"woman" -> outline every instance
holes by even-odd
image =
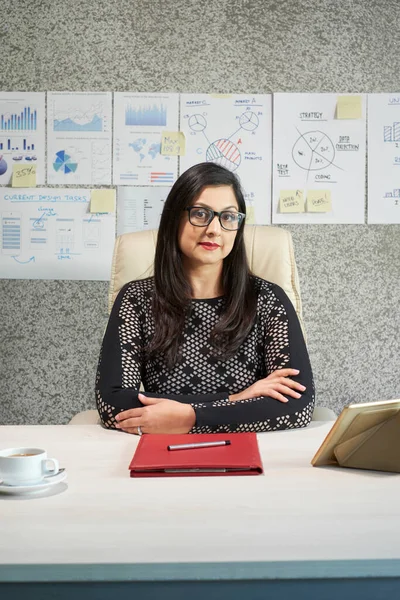
[[[313,377],[306,347],[297,316],[291,302],[280,287],[252,275],[247,264],[243,235],[246,206],[238,180],[233,173],[213,163],[201,163],[184,172],[173,186],[166,200],[160,223],[155,258],[154,277],[128,283],[120,292],[114,304],[102,346],[96,383],[97,408],[104,426],[135,434],[150,433],[186,433],[264,431],[307,426],[311,419],[314,401]],[[144,384],[145,394],[139,392],[140,381]]]

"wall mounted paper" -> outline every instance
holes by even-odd
[[[63,185],[67,184],[78,185],[111,185],[111,157],[112,97],[111,92],[49,92],[47,96],[47,138],[48,142],[47,153],[47,183]]]
[[[297,213],[304,212],[305,209],[304,204],[304,196],[302,190],[280,190],[279,209],[280,213]]]
[[[93,213],[115,213],[116,209],[116,189],[91,189],[90,212]]]
[[[362,95],[362,119],[335,119],[338,98],[337,94],[274,94],[273,187],[273,222],[277,224],[284,223],[364,223],[366,135],[366,97]],[[281,190],[304,189],[304,198],[310,197],[309,192],[330,190],[331,209],[326,212],[316,211],[300,213],[283,213],[279,211]]]
[[[179,99],[179,94],[148,94],[117,92],[114,95],[114,161],[113,165],[114,183],[118,185],[145,185],[164,186],[172,185],[177,178],[178,170],[178,156],[161,155],[161,139],[164,131],[174,132],[178,131]]]
[[[39,92],[0,92],[0,185],[11,185],[14,164],[23,164],[27,165],[36,164],[37,174],[36,180],[39,185],[45,184],[45,93]]]
[[[36,187],[36,163],[28,165],[25,163],[18,163],[13,165],[12,187]]]
[[[249,95],[181,94],[181,118],[180,127],[186,137],[186,154],[180,160],[180,173],[201,162],[214,162],[227,168],[238,175],[243,188],[247,205],[254,215],[254,221],[258,224],[267,224],[271,222],[271,95]]]
[[[37,188],[33,189],[19,188],[1,188],[0,193],[0,216],[1,220],[0,255],[0,277],[11,279],[54,279],[77,280],[110,280],[111,264],[115,238],[115,215],[111,214],[102,215],[89,213],[90,189]]]
[[[332,209],[331,197],[330,190],[309,190],[307,194],[306,203],[306,208],[307,212],[321,212],[323,213],[330,212]]]
[[[148,187],[119,186],[117,193],[117,236],[125,233],[150,229],[157,229],[159,225],[161,215],[165,201],[171,188],[169,187]]]
[[[346,96],[339,96],[337,102],[337,119],[361,119],[363,114],[362,103],[362,97],[359,95],[348,95]]]
[[[185,154],[185,136],[183,132],[163,132],[162,136],[161,147],[161,154],[171,156],[181,156]]]
[[[377,224],[382,223],[400,223],[400,94],[369,94],[368,99],[368,222]]]

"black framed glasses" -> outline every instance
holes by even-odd
[[[218,216],[219,221],[222,228],[229,231],[238,230],[245,219],[245,214],[231,210],[226,210],[219,212],[213,210],[209,208],[198,206],[192,206],[183,209],[188,212],[190,223],[195,226],[202,227],[208,226],[211,223],[215,216]]]

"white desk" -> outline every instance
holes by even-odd
[[[313,468],[309,462],[333,423],[313,422],[307,429],[261,434],[259,444],[265,471],[264,476],[240,477],[130,479],[128,466],[138,441],[138,437],[103,429],[99,426],[0,426],[0,448],[25,445],[43,447],[67,469],[68,478],[58,494],[33,497],[0,496],[0,591],[23,596],[27,592],[23,582],[29,582],[29,598],[45,598],[49,580],[59,586],[57,598],[90,596],[87,581],[96,598],[108,597],[122,586],[135,586],[135,598],[171,597],[221,598],[221,590],[231,598],[246,596],[275,598],[304,597],[354,597],[355,587],[367,599],[375,584],[393,594],[400,589],[400,475],[332,468]]]

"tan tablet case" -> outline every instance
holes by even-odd
[[[394,472],[400,472],[400,410],[395,415],[384,421],[335,446],[334,453],[339,466],[344,467],[385,471]]]
[[[393,472],[400,472],[400,400],[392,400],[356,405],[351,405],[343,410],[313,458],[311,462],[314,466],[328,466],[326,465]]]

